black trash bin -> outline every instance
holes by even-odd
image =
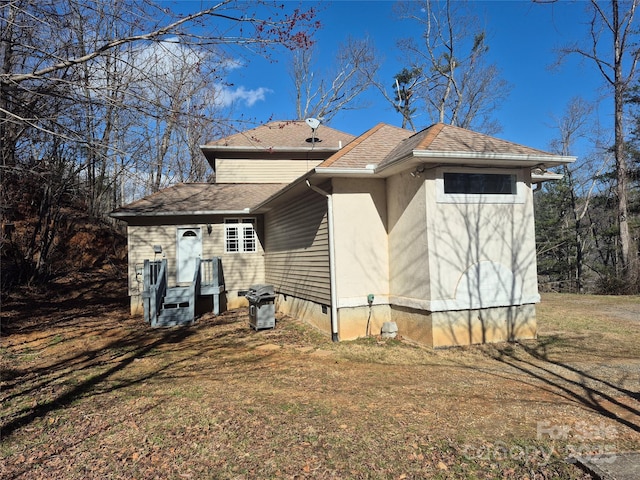
[[[251,286],[245,296],[249,302],[249,318],[250,326],[255,330],[271,328],[275,327],[275,293],[273,285],[257,284]]]

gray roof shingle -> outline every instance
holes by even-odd
[[[303,121],[274,121],[247,131],[234,134],[221,139],[209,142],[203,147],[207,148],[226,147],[265,149],[312,148],[312,143],[308,139],[312,138],[312,129]],[[344,146],[353,140],[355,136],[321,124],[315,131],[315,147],[326,149],[338,149],[340,145]]]
[[[389,153],[379,166],[383,166],[411,154],[415,150],[438,152],[481,153],[528,155],[552,155],[550,153],[468,130],[463,128],[445,124],[437,123],[413,135],[405,140]]]
[[[384,123],[380,123],[354,140],[341,150],[337,152],[319,165],[319,168],[364,168],[369,164],[377,164],[384,160],[389,152],[391,152],[398,144],[398,143],[412,135],[412,131],[392,126]]]
[[[182,183],[167,188],[117,209],[111,215],[115,217],[124,217],[166,215],[203,214],[211,214],[219,212],[239,212],[257,205],[285,186],[285,184],[221,184],[199,183]]]

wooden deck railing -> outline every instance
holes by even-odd
[[[195,308],[197,295],[199,295],[201,282],[201,274],[200,270],[202,260],[201,258],[197,258],[192,282],[190,286],[189,315],[191,319],[195,319]]]
[[[224,287],[224,280],[222,276],[221,260],[220,257],[214,257],[212,258],[202,259],[201,264],[201,288],[200,292],[202,295],[217,294],[221,293],[221,289],[219,287]]]
[[[213,303],[213,311],[214,315],[218,315],[220,312],[220,300],[225,288],[221,260],[219,256],[202,260],[200,269],[201,273],[201,283],[199,291],[201,295],[211,295]]]
[[[145,303],[144,314],[146,323],[154,323],[161,308],[163,299],[166,294],[167,286],[167,259],[157,261],[144,260],[143,291],[142,298]]]
[[[187,288],[187,292],[185,292],[185,287],[168,288],[167,259],[158,261],[144,260],[144,266],[143,291],[142,296],[144,304],[144,319],[152,326],[157,326],[159,319],[165,323],[168,317],[178,315],[181,308],[188,308],[187,316],[182,315],[192,321],[195,317],[198,297],[212,295],[213,311],[216,316],[220,311],[220,295],[225,292],[222,275],[221,260],[218,256],[207,259],[197,258],[191,284]],[[167,302],[169,297],[172,311],[167,310],[161,315],[163,302]],[[188,302],[188,307],[182,304]],[[172,300],[176,305],[180,304],[177,309]],[[184,293],[188,293],[186,297]]]

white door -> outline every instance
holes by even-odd
[[[177,229],[177,283],[189,283],[193,280],[196,258],[201,257],[202,253],[202,240],[200,228],[183,228],[181,227]]]

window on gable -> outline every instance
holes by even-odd
[[[443,167],[436,170],[436,197],[438,203],[524,203],[525,197],[525,185],[522,172],[514,169],[509,172],[498,169],[486,169],[482,170],[459,167]]]
[[[462,194],[495,195],[514,195],[517,193],[516,188],[516,175],[510,174],[486,173],[460,173],[446,172],[443,174],[444,180],[444,194]]]
[[[249,253],[257,251],[257,243],[255,229],[255,218],[227,218],[224,220],[225,226],[225,253]]]

